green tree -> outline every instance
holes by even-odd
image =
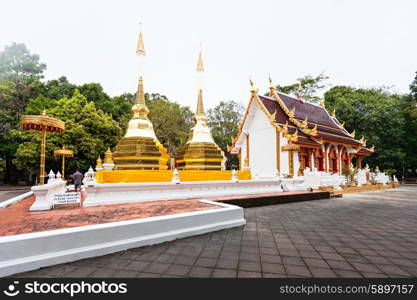
[[[389,90],[382,88],[359,89],[351,87],[341,86],[336,86],[325,93],[325,102],[326,108],[330,111],[335,110],[338,120],[345,122],[345,127],[349,132],[356,131],[356,137],[360,138],[363,135],[367,140],[367,146],[375,145],[375,153],[365,159],[364,163],[369,163],[371,167],[379,166],[380,169],[402,169],[402,163],[406,158],[405,144],[407,140],[404,132],[404,128],[406,121],[403,114],[404,103],[404,97],[400,95],[392,94]]]
[[[404,133],[405,137],[405,147],[406,157],[404,163],[404,168],[409,170],[406,175],[409,176],[417,176],[417,71],[416,75],[413,81],[410,85],[410,91],[409,95],[405,96],[405,100],[406,104],[403,113],[404,113],[405,121]]]
[[[18,181],[20,175],[12,163],[19,141],[16,137],[11,134],[12,130],[18,129],[19,124],[19,120],[29,99],[36,97],[42,85],[40,81],[43,72],[46,68],[46,65],[40,62],[38,54],[31,54],[24,44],[13,43],[9,46],[6,46],[0,54],[0,145],[0,156],[5,162],[5,181],[14,183]]]
[[[97,108],[94,102],[88,100],[76,89],[72,98],[63,98],[55,102],[55,106],[47,110],[47,114],[65,122],[66,131],[62,134],[58,134],[54,133],[48,134],[46,150],[46,170],[52,169],[56,171],[60,169],[60,159],[53,157],[53,150],[58,149],[64,146],[74,151],[74,157],[67,160],[66,167],[66,175],[78,168],[85,172],[89,166],[95,166],[95,161],[100,154],[102,157],[107,148],[115,146],[121,136],[121,130],[117,123],[113,120],[110,115]],[[40,149],[40,136],[39,132],[15,130],[13,134],[23,141],[18,147],[14,163],[21,169],[27,170],[37,175],[39,164],[38,160]]]
[[[235,137],[238,133],[238,129],[237,125],[241,120],[243,115],[244,109],[243,105],[237,102],[233,101],[221,101],[217,106],[212,109],[209,109],[207,114],[213,138],[217,144],[224,152],[228,159],[226,163],[226,168],[229,169],[233,168],[237,168],[238,164],[237,156],[229,154],[226,147],[231,144],[231,139]]]
[[[277,85],[276,88],[279,91],[287,94],[291,94],[297,97],[299,97],[307,101],[314,103],[318,103],[321,98],[317,94],[327,86],[324,83],[329,77],[323,74],[319,74],[318,76],[307,75],[303,77],[297,79],[297,82],[293,84],[284,86]]]
[[[146,104],[150,111],[149,116],[148,116],[153,125],[156,135],[162,144],[167,147],[168,151],[172,157],[175,155],[178,148],[187,141],[189,132],[193,124],[192,118],[193,114],[189,108],[180,106],[179,103],[171,102],[164,96],[157,94],[146,94],[145,96]]]

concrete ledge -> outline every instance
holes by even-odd
[[[124,203],[164,200],[169,200],[212,197],[232,195],[251,194],[273,192],[282,192],[280,179],[272,180],[259,179],[257,180],[245,180],[236,182],[230,181],[215,181],[193,182],[184,182],[177,184],[169,182],[155,183],[131,183],[109,184],[96,184],[85,188],[87,196],[83,203],[83,206],[89,206]]]
[[[334,191],[334,194],[341,194],[354,193],[365,192],[381,190],[390,189],[398,187],[399,185],[392,183],[393,184],[390,183],[386,185],[381,184],[369,185],[361,186],[347,187],[343,187],[342,190],[336,191]]]
[[[21,272],[38,269],[38,268],[107,254],[132,248],[155,244],[185,237],[242,225],[246,223],[242,208],[227,204],[201,200],[205,202],[222,207],[207,210],[164,216],[138,219],[55,230],[10,236],[0,237],[0,276],[5,276]]]
[[[19,195],[8,200],[4,201],[0,203],[0,208],[4,208],[12,204],[16,203],[29,197],[33,195],[33,191],[30,191],[21,195]]]

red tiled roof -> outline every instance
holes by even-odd
[[[325,108],[290,96],[279,92],[277,93],[282,102],[289,111],[293,110],[295,108],[294,118],[301,122],[308,118],[308,126],[310,129],[317,125],[317,136],[313,138],[322,138],[325,140],[331,140],[351,144],[357,146],[361,146],[361,143],[350,136],[348,132],[340,127],[340,123],[327,112]],[[289,119],[289,118],[276,99],[260,95],[258,96],[270,114],[273,114],[276,110],[276,115],[275,122],[281,124],[290,123],[288,124],[293,124]],[[302,128],[299,128],[299,136],[302,137],[311,143],[316,143],[307,135],[302,132]]]

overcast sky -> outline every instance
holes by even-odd
[[[127,92],[135,92],[137,81],[137,61],[135,55],[139,24],[143,23],[144,42],[147,54],[144,83],[146,92],[158,92],[165,95],[171,100],[195,108],[197,93],[195,71],[200,43],[202,43],[205,68],[204,99],[206,107],[212,107],[222,100],[235,100],[246,103],[249,96],[249,76],[262,93],[268,89],[268,73],[276,84],[291,84],[299,77],[309,74],[316,75],[323,72],[330,77],[329,84],[363,87],[389,85],[399,92],[406,92],[417,70],[417,1],[395,0],[390,1],[306,0],[269,1],[265,0],[237,1],[155,1],[114,1],[77,0],[65,1],[31,1],[16,0],[1,2],[0,35],[0,49],[14,41],[24,43],[47,64],[46,79],[53,79],[63,75],[76,84],[98,81],[111,96]]]

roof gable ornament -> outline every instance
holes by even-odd
[[[336,118],[336,110],[334,109],[331,115],[333,118]]]
[[[301,127],[304,129],[308,129],[308,118],[306,117],[304,121],[301,123]]]
[[[288,133],[288,120],[282,128],[282,132],[283,136]]]
[[[289,141],[290,142],[297,142],[298,140],[298,129],[296,128],[295,132],[292,134],[291,135]]]
[[[340,127],[344,129],[345,123],[346,122],[342,122],[340,125]]]
[[[269,117],[270,121],[275,122],[277,111],[276,109],[274,112],[274,113],[269,115]]]
[[[295,112],[295,105],[292,110],[289,111],[289,115],[290,119],[293,118],[294,118]]]
[[[258,92],[258,88],[257,90],[254,86],[254,84],[252,80],[253,79],[249,79],[251,88],[251,91],[252,95],[256,95]]]
[[[322,100],[321,99],[320,104],[321,107],[325,107],[325,102],[326,101]]]
[[[352,133],[350,133],[350,136],[353,138],[355,138],[355,135],[356,133],[354,129]]]
[[[373,144],[372,146],[369,150],[372,152],[376,151],[375,150],[375,148]]]

